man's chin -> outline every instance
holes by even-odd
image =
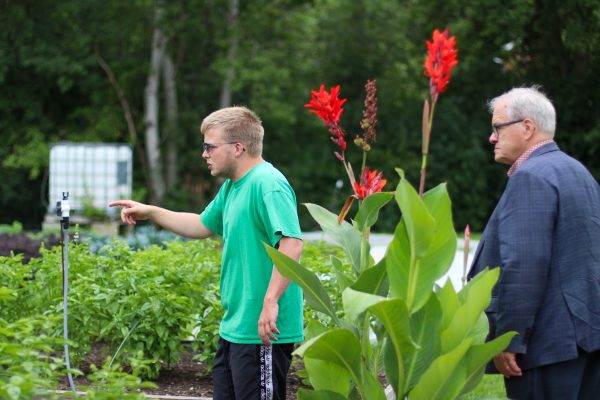
[[[218,170],[211,169],[210,172],[211,176],[212,176],[216,178],[223,178],[225,177],[223,173],[220,171],[216,171]]]
[[[494,160],[496,163],[503,164],[508,164],[507,160],[501,156],[502,155],[496,153],[495,155],[494,153]]]

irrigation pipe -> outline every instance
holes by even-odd
[[[68,341],[68,287],[69,265],[69,236],[68,232],[69,224],[69,216],[70,208],[68,200],[69,192],[63,192],[63,200],[57,203],[57,214],[61,219],[61,231],[63,238],[62,266],[63,268],[63,324],[64,350],[67,373],[68,380],[72,391],[76,393],[76,389],[71,372]]]
[[[121,343],[110,362],[109,367],[112,366],[113,363],[120,351],[123,346],[133,332],[141,321],[142,321],[143,317],[142,317],[135,322],[132,328],[131,328],[126,336]]]

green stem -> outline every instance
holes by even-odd
[[[361,253],[360,271],[361,273],[366,270],[369,266],[369,243],[368,243],[370,232],[370,228],[366,226],[363,230],[361,237]]]
[[[433,120],[434,113],[437,101],[432,102],[432,104],[429,119],[429,131],[431,132]]]
[[[110,362],[109,367],[112,366],[112,365],[120,351],[123,346],[141,321],[142,321],[143,317],[142,317],[136,321],[123,340],[112,358]]]
[[[427,137],[426,141],[428,141],[424,145],[422,157],[421,174],[420,178],[419,191],[419,196],[422,197],[424,192],[425,186],[426,172],[427,164],[427,160],[429,149],[430,138],[432,127],[433,119],[436,103],[434,100],[432,104],[429,116],[429,121]]]
[[[369,336],[370,328],[368,312],[364,313],[362,326],[361,339],[362,354],[366,362],[370,361],[371,353],[371,349]],[[376,369],[371,370],[376,372]]]
[[[361,169],[361,177],[366,165],[367,153],[367,152],[363,150],[362,164]]]
[[[411,255],[408,280],[407,287],[407,291],[406,302],[409,313],[411,313],[413,304],[415,299],[416,287],[416,278],[418,275],[418,270],[420,266],[420,260],[415,259],[415,251],[416,251],[414,243],[413,244],[411,240]]]

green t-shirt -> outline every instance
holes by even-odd
[[[264,247],[263,242],[275,247],[283,236],[301,239],[295,194],[285,177],[268,162],[261,162],[236,182],[227,179],[214,199],[201,214],[201,220],[207,228],[223,237],[224,244],[222,262],[220,286],[221,300],[225,312],[220,327],[220,336],[231,342],[241,344],[256,344],[261,343],[258,333],[258,321],[262,309],[264,297],[270,281],[273,265]],[[299,286],[292,282],[279,300],[279,312],[276,324],[280,332],[277,343],[290,343],[303,341],[302,293]]]

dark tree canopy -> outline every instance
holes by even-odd
[[[182,0],[171,2],[98,0],[0,1],[0,133],[4,143],[0,148],[0,224],[20,220],[28,228],[39,228],[45,212],[49,144],[64,140],[75,141],[132,142],[117,94],[98,62],[98,54],[109,64],[131,108],[131,113],[142,147],[144,143],[144,91],[149,70],[153,30],[160,29],[168,39],[166,50],[175,65],[178,123],[176,131],[165,135],[164,86],[159,88],[161,149],[166,152],[168,142],[175,143],[178,183],[162,201],[166,207],[199,212],[211,197],[215,186],[201,158],[202,139],[198,127],[204,116],[219,107],[219,99],[228,68],[234,71],[231,87],[232,103],[250,106],[262,117],[265,127],[265,158],[279,166],[296,189],[299,202],[313,202],[337,211],[351,191],[323,124],[302,106],[310,99],[310,89],[341,84],[341,97],[348,97],[341,123],[351,138],[359,131],[366,79],[377,79],[379,103],[377,142],[369,156],[369,165],[383,171],[391,190],[398,181],[394,168],[403,168],[414,185],[419,180],[422,102],[428,95],[428,79],[422,74],[427,40],[434,28],[448,28],[458,41],[459,63],[436,108],[428,167],[428,188],[446,180],[451,194],[456,228],[461,231],[466,223],[481,231],[505,183],[505,168],[494,164],[488,139],[490,123],[485,101],[515,86],[539,84],[556,104],[558,116],[557,142],[565,150],[583,162],[599,179],[600,116],[600,75],[596,72],[600,54],[600,0],[471,1],[327,0],[240,0],[237,25],[228,27],[228,2],[213,0]],[[136,156],[134,192],[140,201],[150,200],[140,158]],[[390,231],[397,220],[391,206],[376,228]],[[228,56],[231,34],[240,39],[233,61]],[[358,165],[360,153],[349,140],[348,158]],[[302,228],[309,229],[316,227],[301,206]],[[336,180],[342,179],[345,187],[336,190]],[[155,19],[156,6],[163,10],[160,19]]]

